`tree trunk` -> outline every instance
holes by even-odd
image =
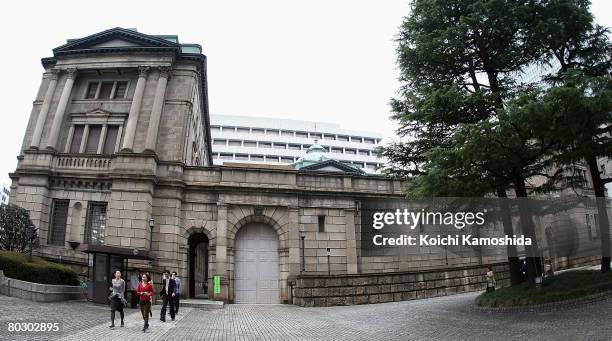
[[[501,215],[504,232],[504,234],[511,236],[514,234],[510,209],[506,192],[504,186],[497,187],[497,194],[500,203]],[[508,245],[506,246],[509,265],[511,285],[516,285],[522,283],[522,277],[520,268],[520,264],[515,245]]]
[[[528,195],[524,178],[519,174],[514,181],[514,185],[515,191],[518,201],[520,224],[525,238],[531,238],[531,245],[526,247],[527,271],[527,277],[529,285],[533,289],[536,285],[536,278],[541,275],[541,259],[535,232],[535,227],[532,219],[532,215],[527,200]]]
[[[593,188],[596,198],[597,209],[599,218],[599,226],[601,241],[601,272],[611,272],[610,262],[611,260],[610,240],[609,219],[607,212],[604,183],[602,182],[596,158],[597,157],[591,156],[586,159],[587,162],[592,181]]]

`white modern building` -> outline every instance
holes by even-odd
[[[376,148],[381,147],[382,135],[377,133],[342,129],[338,124],[296,120],[232,115],[213,115],[211,117],[211,128],[213,163],[220,164],[231,162],[269,164],[292,164],[305,154],[306,150],[316,141],[335,159],[341,162],[357,166],[369,173],[374,173],[384,165],[385,160],[377,155]]]

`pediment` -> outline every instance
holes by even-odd
[[[320,162],[300,168],[300,171],[317,171],[330,172],[343,173],[358,174],[362,174],[365,172],[359,168],[345,164],[336,160],[326,160],[321,162]]]
[[[66,44],[56,48],[53,50],[55,55],[94,51],[105,51],[139,49],[150,49],[173,50],[180,51],[180,44],[161,38],[140,33],[136,31],[122,28],[115,28],[97,33],[83,38],[71,40]]]

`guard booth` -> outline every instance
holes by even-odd
[[[122,277],[126,282],[126,291],[130,286],[129,280],[130,276],[127,271],[130,259],[151,260],[155,259],[150,251],[131,248],[118,247],[101,245],[86,244],[79,246],[79,250],[88,254],[88,265],[87,298],[95,303],[108,303],[108,298],[110,294],[111,281],[115,270],[121,271]]]

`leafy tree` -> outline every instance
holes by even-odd
[[[30,252],[36,240],[37,236],[36,229],[30,219],[28,211],[18,206],[11,204],[7,205],[0,205],[0,249],[3,250],[23,252],[30,250]]]
[[[450,193],[476,194],[493,193],[505,198],[508,186],[513,186],[516,196],[524,198],[530,195],[525,180],[534,175],[543,175],[549,179],[541,189],[549,188],[558,181],[563,172],[559,171],[552,175],[544,173],[551,161],[545,156],[555,147],[555,142],[520,119],[525,118],[548,129],[546,118],[526,116],[527,101],[537,98],[536,84],[521,84],[516,76],[529,67],[549,62],[555,48],[573,39],[588,29],[592,18],[588,10],[588,1],[572,0],[538,1],[466,0],[415,0],[412,5],[412,11],[400,29],[398,55],[402,86],[399,98],[391,101],[395,119],[400,123],[398,134],[404,139],[385,148],[382,154],[390,160],[391,172],[398,175],[417,177],[409,180],[407,189],[411,195],[441,195],[439,187],[448,186]],[[527,236],[535,236],[532,218],[523,207],[521,211],[521,228]],[[528,257],[530,283],[534,286],[538,258]],[[507,218],[504,224],[504,231],[512,231],[511,222]],[[563,26],[564,20],[574,20]]]

